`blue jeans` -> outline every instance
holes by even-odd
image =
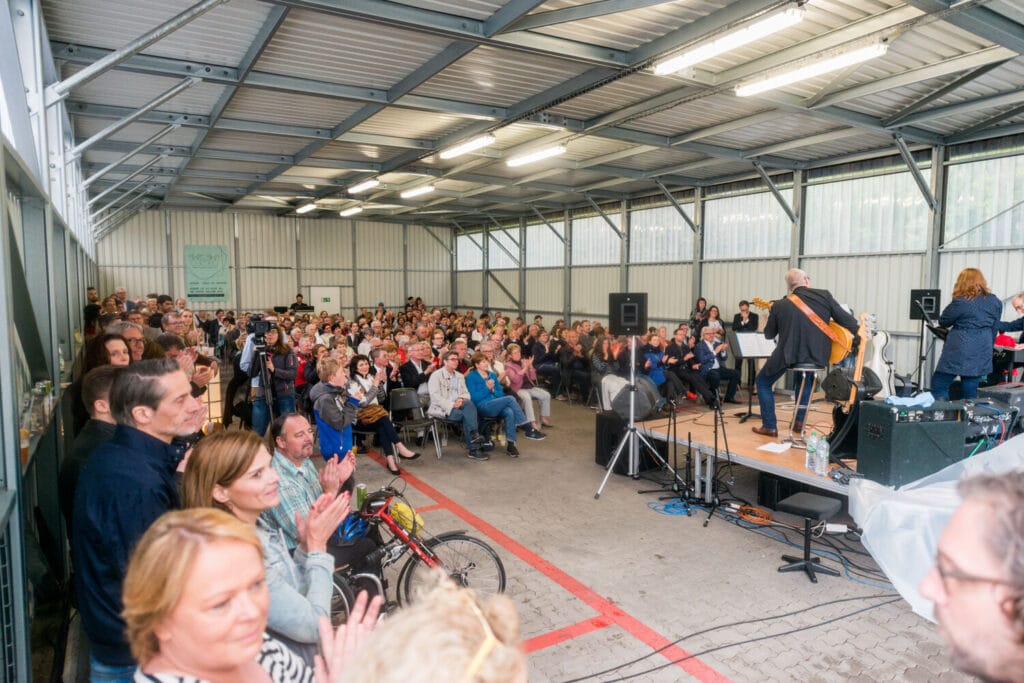
[[[296,411],[296,399],[294,393],[293,395],[277,397],[275,405],[277,416],[289,413],[292,413]]]
[[[764,368],[758,373],[756,379],[757,393],[762,421],[762,428],[772,430],[777,430],[777,424],[773,391],[773,384],[786,373],[786,367],[769,375]],[[814,384],[813,379],[804,382],[799,403],[800,407],[797,411],[794,421],[800,423],[804,422],[806,410]]]
[[[933,373],[931,391],[936,400],[949,400],[949,388],[957,376],[953,374],[937,371]],[[977,392],[981,377],[979,376],[968,377],[960,376],[962,391],[962,398],[968,399],[977,397]]]
[[[504,419],[504,425],[506,440],[511,443],[516,441],[516,427],[527,422],[525,415],[515,399],[510,396],[502,396],[485,401],[476,407],[479,414],[488,417],[500,417]]]
[[[135,670],[137,668],[135,664],[114,666],[104,664],[98,661],[92,656],[90,656],[90,683],[132,683]]]
[[[465,440],[467,447],[472,447],[471,440],[472,434],[478,431],[478,415],[476,407],[471,401],[464,401],[461,408],[453,408],[447,416],[446,419],[453,422],[461,422]]]
[[[265,400],[262,396],[254,398],[252,404],[251,417],[253,430],[262,437],[266,431],[270,421],[269,409]]]

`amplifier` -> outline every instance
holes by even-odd
[[[1004,403],[1013,408],[1016,408],[1016,412],[1019,417],[1024,411],[1024,384],[1020,383],[1009,383],[996,385],[978,389],[978,399],[986,398],[991,399]],[[1008,426],[1006,431],[1012,431],[1012,426]]]
[[[936,472],[965,457],[966,413],[964,402],[937,402],[926,408],[893,406],[880,401],[865,401],[860,404],[857,471],[868,479],[886,485],[898,487]]]

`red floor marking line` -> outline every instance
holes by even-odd
[[[439,506],[448,510],[471,525],[508,551],[536,569],[599,613],[611,619],[618,626],[649,647],[659,650],[661,655],[671,661],[684,659],[676,664],[699,681],[722,683],[731,683],[729,679],[669,640],[634,617],[624,612],[611,602],[560,569],[450,499],[406,470],[402,476],[412,485],[433,499]],[[369,452],[368,456],[383,465],[386,461],[375,453]]]
[[[437,510],[441,510],[445,508],[442,505],[436,504],[426,506],[416,507],[416,511],[419,513],[423,513],[432,511]]]
[[[535,637],[523,642],[520,647],[528,654],[592,632],[609,626],[613,624],[612,620],[605,616],[598,616]]]

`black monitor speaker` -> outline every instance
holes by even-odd
[[[910,295],[910,320],[917,320],[936,319],[940,312],[940,304],[941,290],[937,289],[912,289]]]
[[[613,335],[639,335],[647,332],[647,292],[640,293],[609,293],[609,332]]]

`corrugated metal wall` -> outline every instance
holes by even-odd
[[[469,308],[479,312],[483,305],[483,278],[484,276],[482,271],[467,271],[457,273],[457,293],[458,299],[455,306],[460,309]]]
[[[786,292],[783,276],[789,266],[787,260],[779,259],[749,259],[751,260],[710,262],[704,265],[701,293],[685,300],[688,314],[692,309],[697,296],[704,296],[710,305],[717,305],[723,320],[731,321],[738,309],[738,302],[744,299],[750,301],[755,297],[774,299],[783,296]],[[816,280],[814,286],[819,284]]]
[[[573,316],[578,317],[607,316],[608,308],[608,293],[621,291],[619,266],[611,267],[577,267],[572,269],[572,294],[571,311]],[[604,229],[610,231],[610,227],[605,224]]]
[[[315,285],[341,287],[344,311],[359,306],[371,307],[381,300],[394,307],[403,306],[406,296],[421,296],[428,305],[448,305],[451,300],[451,274],[449,253],[420,226],[332,219],[308,219],[257,214],[178,211],[149,211],[136,216],[98,244],[99,288],[104,294],[124,285],[133,297],[150,292],[169,293],[176,296],[184,292],[183,246],[191,244],[216,244],[228,246],[231,275],[231,300],[207,307],[263,309],[292,303],[296,293]],[[408,235],[410,271],[406,272],[402,235]],[[353,272],[353,249],[359,267]]]
[[[560,268],[528,269],[526,279],[526,303],[530,309],[543,312],[562,312],[564,302],[564,271]]]
[[[494,276],[489,284],[489,308],[507,313],[511,311],[518,311],[519,304],[511,299],[495,282],[496,281],[518,299],[519,295],[519,270],[497,270],[490,273]]]
[[[972,267],[980,269],[984,275],[992,292],[1006,301],[1024,288],[1024,249],[1004,249],[1002,250],[980,250],[948,251],[940,254],[938,288],[942,291],[941,304],[944,306],[949,303],[957,276],[963,268]],[[1008,304],[1004,310],[1009,320],[1018,317]]]
[[[689,315],[694,297],[691,293],[692,285],[692,263],[683,263],[641,266],[634,265],[629,268],[629,292],[648,292],[648,317],[652,319],[681,321]]]

